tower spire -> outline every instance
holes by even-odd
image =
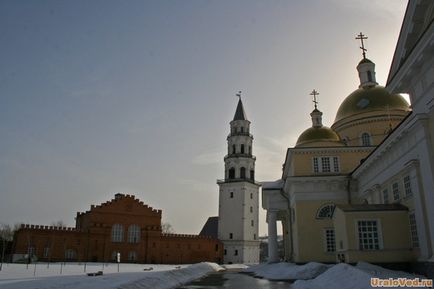
[[[247,118],[244,110],[243,105],[241,98],[241,91],[239,91],[236,95],[239,99],[235,114],[233,120],[247,120]]]
[[[364,46],[364,41],[362,40],[368,39],[367,35],[366,37],[361,31],[356,37],[355,39],[361,41],[361,45],[360,48],[362,51],[363,60],[364,59],[366,59],[366,53],[367,49]]]

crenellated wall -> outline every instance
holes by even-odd
[[[38,260],[45,261],[100,261],[108,262],[113,261],[117,252],[121,252],[121,262],[160,263],[193,263],[205,261],[221,262],[223,255],[223,245],[217,240],[207,236],[180,234],[163,234],[161,226],[162,211],[154,209],[132,195],[116,194],[115,198],[100,205],[91,205],[89,210],[85,212],[77,212],[76,227],[61,227],[27,224],[22,224],[20,228],[16,233],[14,239],[14,251],[17,258],[23,258],[30,253]],[[114,225],[123,228],[118,234],[120,239],[113,239]],[[133,228],[138,228],[137,238],[132,239],[130,233]]]

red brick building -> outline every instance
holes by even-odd
[[[97,206],[92,205],[89,211],[77,213],[75,228],[70,228],[34,225],[23,225],[14,235],[14,258],[19,259],[28,256],[36,257],[40,261],[79,261],[108,262],[116,260],[117,253],[120,253],[120,262],[129,262],[170,264],[193,263],[207,261],[218,263],[222,261],[223,253],[223,244],[218,240],[208,236],[176,234],[164,234],[161,230],[161,219],[162,211],[153,209],[131,195],[116,194],[114,199]]]

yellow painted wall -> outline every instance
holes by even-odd
[[[333,228],[333,220],[329,219],[317,220],[316,216],[318,209],[323,205],[331,202],[326,201],[299,201],[295,203],[296,214],[294,236],[294,238],[298,246],[294,250],[294,262],[308,262],[312,261],[323,262],[335,262],[335,252],[326,252],[325,234],[324,229],[329,228]],[[342,201],[338,203],[344,203],[344,199]]]
[[[361,142],[360,137],[362,133],[366,132],[370,133],[372,137],[373,145],[378,145],[386,137],[388,132],[390,129],[390,123],[394,129],[404,118],[408,112],[397,110],[390,110],[390,120],[389,117],[389,112],[385,111],[384,112],[374,111],[367,113],[359,114],[339,122],[333,125],[332,127],[339,135],[343,139],[348,136],[349,141],[346,143],[350,146],[360,146]]]
[[[360,164],[360,160],[366,157],[371,151],[344,151],[337,148],[335,152],[327,152],[325,153],[320,151],[318,152],[313,151],[307,152],[297,152],[295,149],[293,152],[292,161],[293,163],[291,165],[294,170],[293,172],[295,176],[320,175],[335,174],[337,173],[321,173],[313,174],[313,157],[330,156],[335,156],[339,157],[340,169],[340,174],[346,174],[351,172],[356,167]]]
[[[334,216],[334,225],[337,229],[335,232],[337,246],[337,250],[346,254],[346,261],[351,263],[359,261],[376,262],[404,262],[414,260],[414,253],[411,247],[410,232],[408,216],[408,211],[376,211],[354,212],[344,212],[337,207]],[[358,245],[357,220],[378,220],[380,225],[379,228],[381,232],[383,246],[381,250],[370,250],[360,251]],[[340,248],[340,242],[343,242],[343,249]]]

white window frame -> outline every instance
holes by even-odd
[[[417,227],[417,223],[415,213],[414,211],[409,214],[409,222],[411,238],[412,247],[415,248],[419,248],[420,246],[419,237]]]
[[[386,187],[382,189],[382,193],[383,203],[385,204],[389,204],[390,199],[389,196],[389,189],[390,188]]]
[[[312,172],[315,173],[339,173],[341,168],[340,167],[340,160],[339,156],[316,156],[312,158]],[[328,167],[328,171],[324,169],[327,165]],[[323,161],[327,160],[329,164],[327,164]]]
[[[413,196],[413,193],[411,183],[411,179],[410,175],[405,175],[403,179],[403,183],[404,189],[405,197],[408,198]]]
[[[323,232],[324,240],[324,251],[327,253],[332,253],[336,252],[336,239],[335,232],[334,228],[324,228]],[[330,231],[332,235],[328,235],[330,234]]]
[[[372,138],[371,134],[367,132],[363,132],[362,134],[361,132],[360,138],[360,142],[362,146],[372,146]],[[367,136],[368,138],[366,139],[363,137]],[[368,141],[368,144],[365,143],[365,141]]]
[[[381,223],[380,219],[371,219],[367,218],[369,219],[358,219],[354,220],[355,228],[355,235],[357,242],[357,250],[362,251],[376,251],[383,250],[384,246],[383,244],[382,229]],[[372,222],[372,221],[376,222],[378,238],[378,249],[360,249],[361,245],[359,233],[359,222],[364,222],[362,221],[368,222]]]
[[[399,183],[398,181],[392,183],[392,191],[393,201],[395,202],[400,200],[400,196]]]

